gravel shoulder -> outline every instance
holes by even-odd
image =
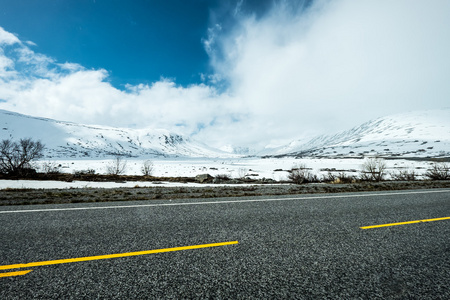
[[[225,186],[185,187],[149,187],[117,188],[108,189],[98,188],[44,189],[8,189],[0,190],[0,206],[19,205],[45,204],[81,203],[98,202],[173,199],[205,198],[228,197],[240,197],[274,195],[312,194],[317,193],[328,193],[351,192],[397,190],[443,188],[450,188],[450,181],[386,181],[382,182],[367,182],[344,184],[329,184],[323,183],[298,185],[290,184],[260,184],[262,185]]]

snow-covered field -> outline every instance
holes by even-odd
[[[264,159],[258,158],[216,159],[191,159],[163,159],[153,160],[153,176],[166,177],[194,177],[200,174],[210,174],[211,176],[226,175],[232,178],[247,177],[258,179],[268,178],[280,181],[287,180],[288,170],[299,165],[304,165],[320,177],[327,174],[329,169],[336,173],[344,172],[348,175],[359,175],[364,159],[306,159],[284,158],[270,158]],[[42,181],[14,180],[0,180],[0,189],[11,188],[64,188],[91,187],[110,188],[114,187],[155,186],[174,186],[187,185],[180,183],[127,182],[123,183],[107,182],[82,182],[78,181],[70,182]],[[104,160],[67,160],[41,161],[37,163],[38,167],[46,163],[50,163],[61,166],[60,171],[64,173],[71,173],[91,169],[98,174],[105,174],[108,165],[113,163],[112,159]],[[416,174],[424,174],[431,162],[402,160],[386,160],[388,174],[401,170],[414,170]],[[141,169],[145,160],[141,159],[127,159],[125,175],[142,175]],[[192,187],[198,184],[189,183]]]
[[[268,159],[254,158],[222,159],[188,159],[152,160],[153,164],[152,176],[169,177],[194,177],[200,174],[209,174],[213,176],[222,175],[227,175],[232,178],[237,178],[247,176],[258,179],[265,178],[270,178],[278,181],[287,179],[288,171],[293,167],[303,164],[313,172],[319,175],[327,172],[320,169],[329,169],[344,170],[351,172],[359,171],[364,161],[363,159],[298,159],[286,157],[288,158],[266,158]],[[70,173],[83,170],[93,169],[99,174],[105,174],[107,166],[115,162],[111,159],[107,160],[59,160],[55,162],[62,165],[61,171],[65,173]],[[389,170],[400,169],[416,169],[420,171],[429,166],[429,162],[420,162],[404,160],[385,160]],[[142,175],[141,169],[145,160],[137,159],[127,159],[125,175]]]
[[[37,140],[41,140],[46,147],[45,158],[36,167],[40,172],[46,171],[41,167],[45,164],[60,165],[60,171],[64,173],[74,173],[78,171],[94,170],[98,174],[105,174],[115,155],[140,158],[130,158],[127,162],[126,175],[142,175],[141,169],[146,158],[150,157],[154,164],[152,175],[160,177],[194,177],[199,174],[224,175],[233,178],[248,177],[258,179],[264,178],[279,181],[287,180],[288,170],[299,165],[304,165],[320,178],[332,170],[337,173],[345,172],[347,176],[358,176],[364,161],[359,158],[368,156],[426,158],[439,158],[450,157],[450,108],[437,110],[411,112],[383,117],[365,123],[346,131],[336,134],[319,136],[309,141],[295,140],[289,144],[276,149],[268,148],[258,154],[274,158],[244,158],[240,155],[224,152],[208,147],[202,143],[166,130],[118,128],[103,126],[79,124],[29,116],[7,111],[0,110],[0,140],[32,137]],[[143,186],[157,185],[151,182],[127,183],[58,182],[10,181],[0,181],[0,189],[9,188],[28,188],[112,187]],[[400,170],[414,171],[416,175],[424,174],[429,166],[430,162],[395,159],[386,161],[388,174]],[[295,160],[295,156],[307,156],[316,158]],[[172,185],[175,183],[163,183],[163,185]]]

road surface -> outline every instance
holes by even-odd
[[[240,198],[204,199],[52,205],[10,206],[0,208],[0,299],[103,299],[188,298],[273,299],[288,298],[307,299],[316,298],[355,299],[450,299],[450,189],[412,191]],[[361,227],[391,223],[390,226],[362,229]]]

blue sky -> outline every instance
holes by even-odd
[[[212,0],[41,0],[0,0],[0,24],[5,30],[15,33],[22,39],[31,41],[36,44],[34,50],[49,56],[60,62],[74,62],[93,69],[103,68],[109,72],[109,80],[117,87],[128,84],[150,83],[158,80],[162,77],[175,79],[178,84],[186,85],[202,82],[202,74],[208,74],[212,72],[207,54],[202,41],[208,37],[208,29],[213,22],[230,23],[240,1],[236,0],[228,1]],[[247,0],[240,5],[245,11],[259,15],[270,7],[271,2],[266,0]]]
[[[450,77],[450,1],[391,0],[369,1],[343,0],[234,0],[228,1],[208,0],[0,0],[0,108],[25,114],[81,123],[140,128],[163,128],[201,140],[213,146],[226,149],[237,146],[259,149],[280,145],[296,139],[307,139],[317,134],[337,132],[381,116],[413,110],[437,109],[449,106],[450,88],[448,81]]]
[[[195,83],[200,81],[200,73],[208,73],[208,58],[201,41],[205,36],[209,22],[209,10],[216,5],[213,1],[196,0],[192,1],[143,0],[127,1],[105,0],[15,0],[13,1],[0,1],[1,25],[5,30],[16,33],[23,39],[32,41],[38,45],[34,49],[61,62],[76,62],[88,68],[103,68],[110,72],[111,80],[116,84],[151,82],[159,80],[161,76],[175,78],[181,84]]]

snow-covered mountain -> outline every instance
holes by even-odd
[[[332,135],[325,135],[319,136],[307,142],[295,141],[285,146],[273,150],[269,155],[281,156],[339,157],[357,157],[375,155],[389,157],[450,157],[450,109],[435,110],[412,112],[387,116],[370,121],[347,131]]]
[[[118,154],[137,157],[223,157],[235,157],[237,155],[211,148],[201,143],[163,129],[134,129],[92,125],[86,125],[43,118],[32,117],[0,109],[0,140],[7,139],[17,139],[30,137],[36,140],[41,140],[46,146],[45,157],[50,158],[101,158]],[[374,155],[389,157],[450,157],[450,109],[423,111],[392,115],[367,122],[350,130],[332,135],[322,135],[307,141],[296,140],[284,146],[263,153],[260,155],[277,156],[329,157],[358,157]]]
[[[91,125],[86,125],[28,116],[0,109],[0,140],[7,139],[33,138],[35,140],[40,140],[46,147],[45,154],[46,158],[101,158],[117,154],[131,156],[168,156],[191,157],[222,157],[231,155],[218,150],[214,149],[183,136],[160,129],[130,129]]]

